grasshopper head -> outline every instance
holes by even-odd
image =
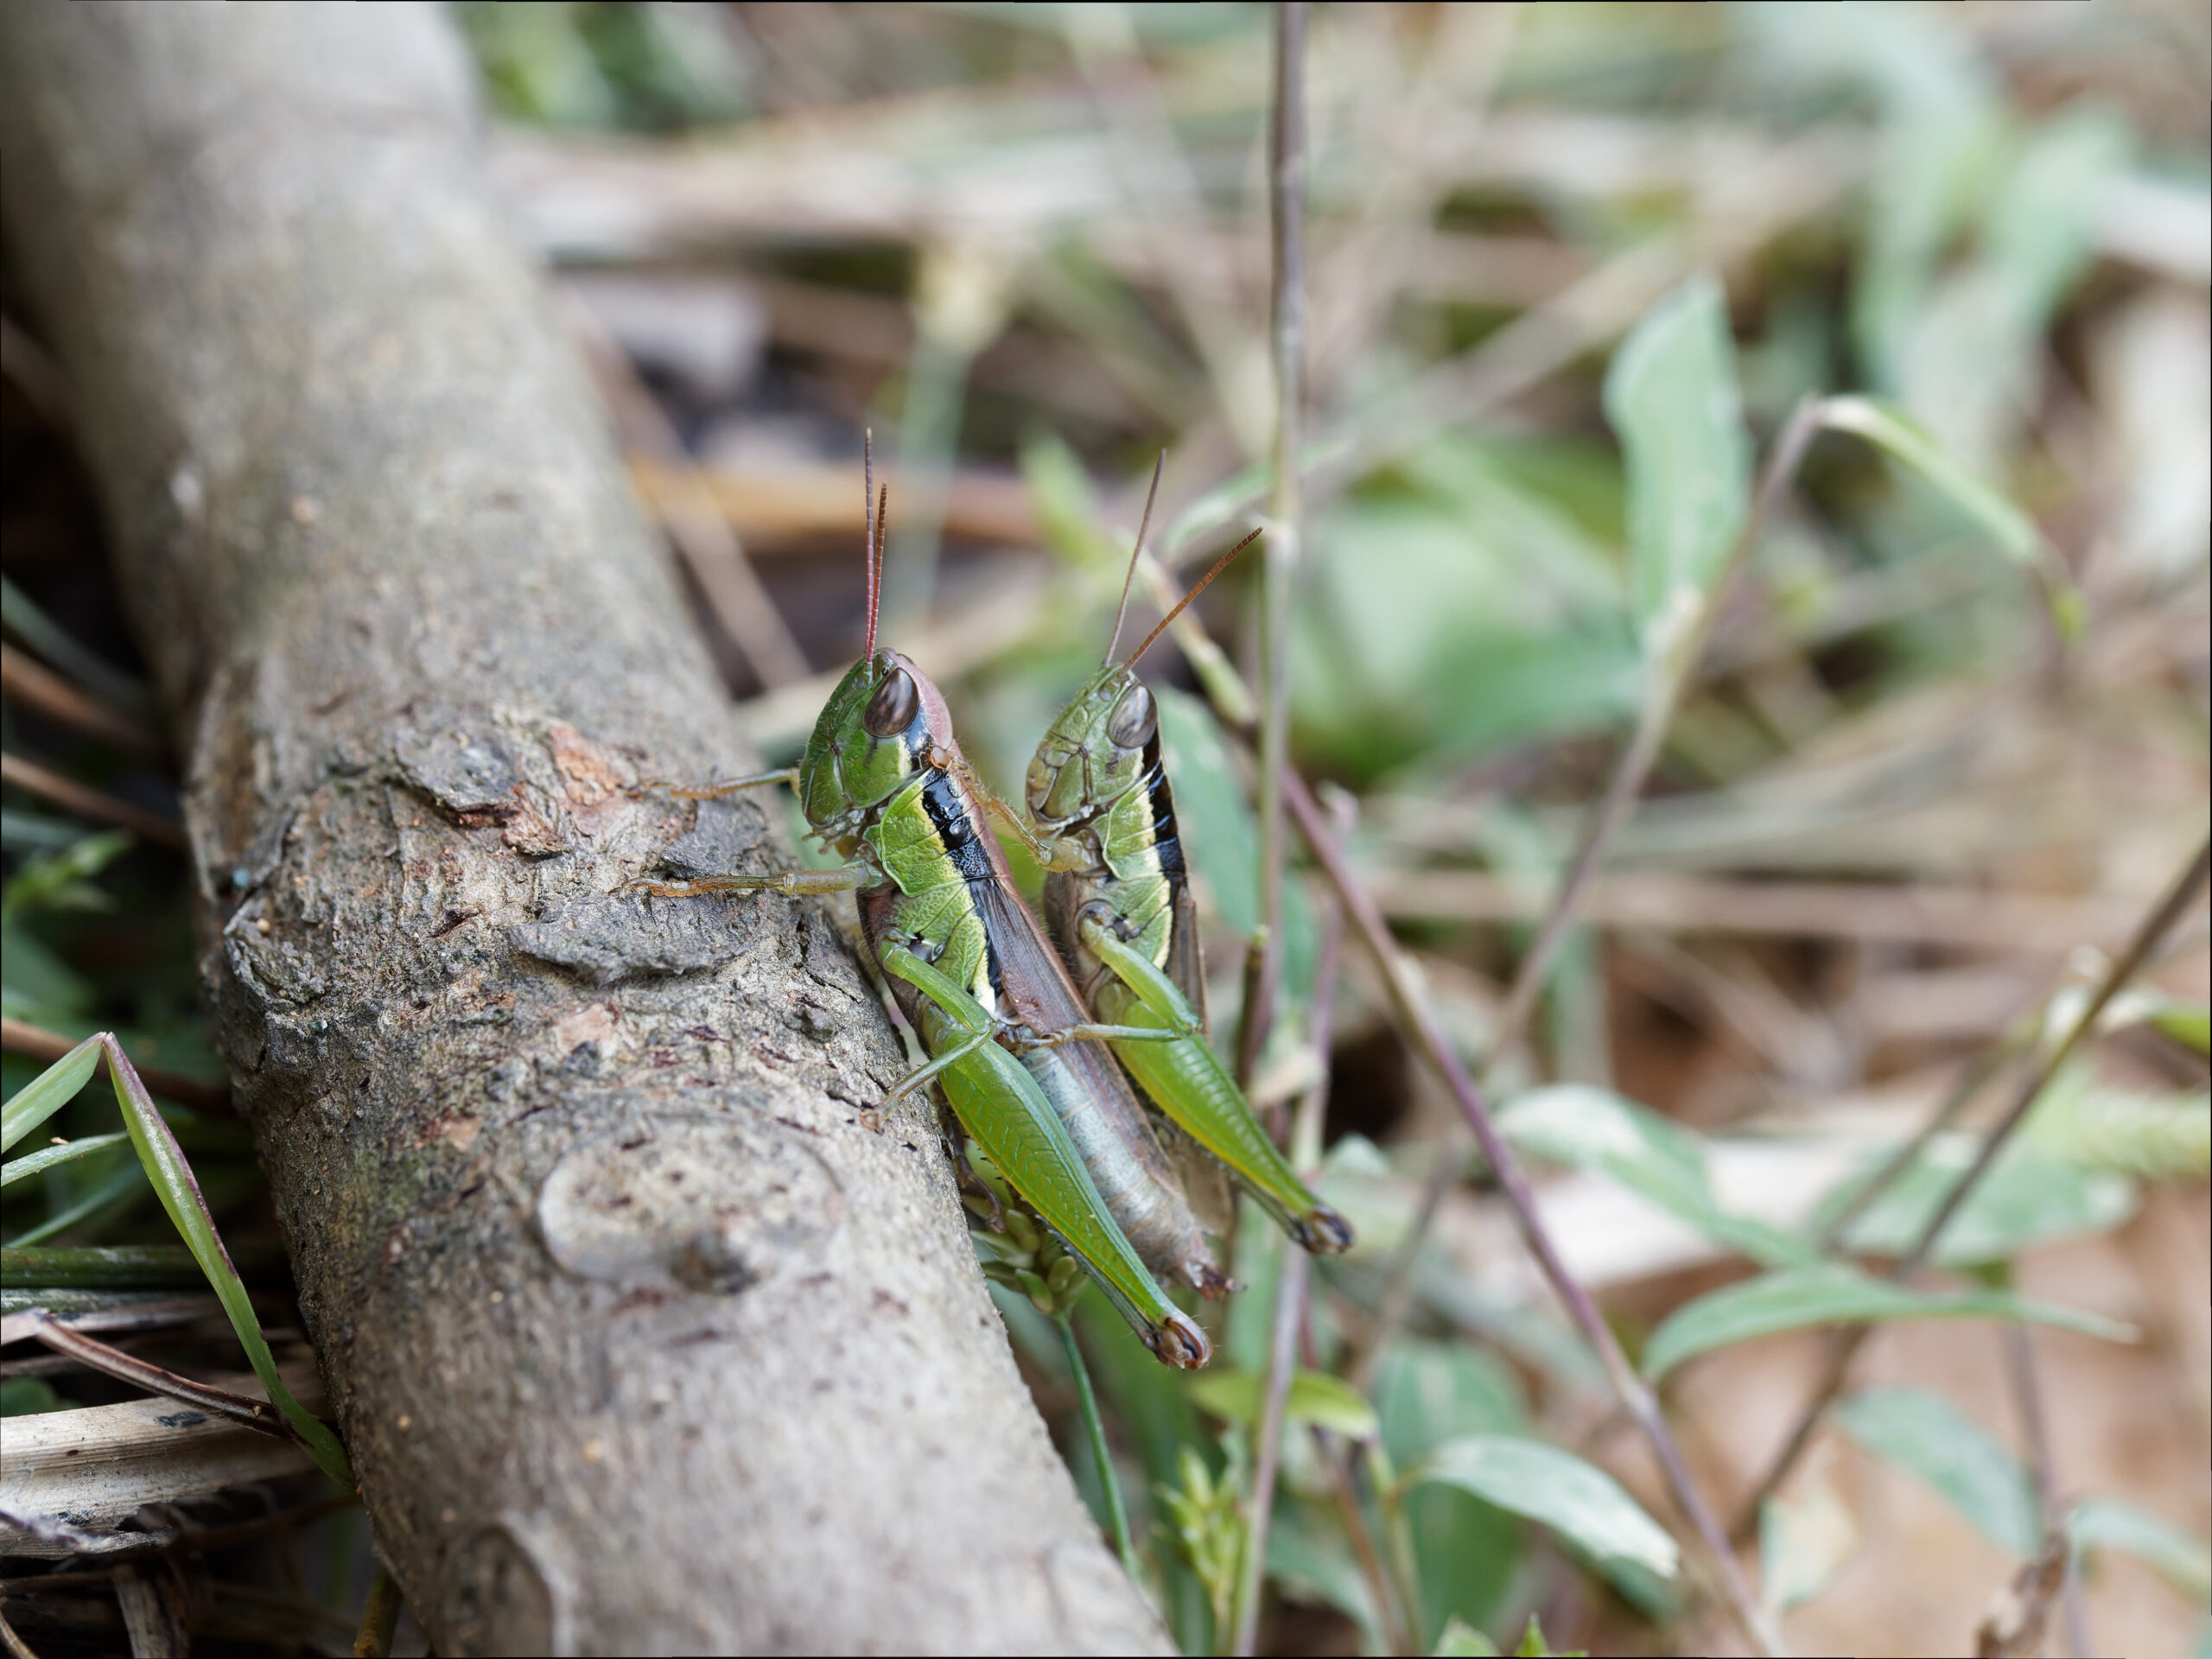
[[[950,716],[937,688],[902,653],[880,649],[857,662],[827,701],[810,738],[800,768],[799,797],[810,824],[825,834],[840,823],[882,803],[919,772],[943,763],[941,757],[956,752]]]
[[[1128,666],[1111,664],[1097,671],[1065,707],[1040,742],[1027,773],[1026,797],[1032,816],[1055,830],[1108,807],[1141,779],[1158,729],[1157,706],[1150,692]]]

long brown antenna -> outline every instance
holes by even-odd
[[[1124,668],[1132,668],[1168,626],[1243,550],[1262,536],[1262,529],[1255,528],[1224,553],[1202,579],[1185,593],[1172,609],[1166,614],[1124,663]]]
[[[880,557],[880,519],[872,466],[872,429],[864,429],[864,521],[866,545],[868,588],[864,656],[874,657],[878,626],[881,579]]]
[[[1166,452],[1163,448],[1157,458],[1139,529],[1125,575],[1113,630],[1101,664],[1110,662],[1124,622],[1134,573],[1141,554],[1164,465]]]

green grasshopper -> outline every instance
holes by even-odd
[[[1160,752],[1156,702],[1133,670],[1162,631],[1260,531],[1256,530],[1230,550],[1121,664],[1112,661],[1128,603],[1128,579],[1103,663],[1048,728],[1027,772],[1027,837],[1048,869],[1044,901],[1046,924],[1093,1017],[1110,1027],[1147,1031],[1147,1039],[1114,1039],[1113,1052],[1163,1114],[1221,1162],[1301,1246],[1314,1253],[1340,1253],[1353,1241],[1351,1227],[1306,1186],[1278,1150],[1207,1042],[1203,964],[1186,868]],[[1129,569],[1133,577],[1153,504],[1149,495]]]
[[[1157,1356],[1179,1369],[1203,1366],[1211,1351],[1203,1331],[1166,1298],[1155,1271],[1214,1296],[1229,1289],[1141,1109],[1100,1039],[1141,1042],[1147,1033],[1090,1024],[1059,960],[1017,896],[938,690],[900,652],[876,649],[885,493],[875,494],[870,465],[868,536],[869,594],[865,652],[825,703],[798,767],[697,789],[649,784],[695,800],[780,780],[792,782],[816,837],[849,860],[842,868],[624,884],[662,897],[746,891],[805,894],[856,889],[862,931],[905,1015],[931,1058],[892,1091],[893,1099],[933,1077],[969,1135],[1026,1204],[1058,1234]]]

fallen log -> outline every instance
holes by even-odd
[[[0,137],[11,262],[69,385],[79,440],[101,488],[124,588],[187,770],[187,815],[207,995],[289,1242],[308,1328],[384,1552],[442,1653],[718,1650],[1120,1651],[1162,1649],[1158,1623],[1101,1544],[1022,1388],[974,1260],[934,1119],[918,1104],[870,1114],[904,1062],[878,1002],[830,922],[810,903],[646,903],[613,890],[657,859],[722,869],[787,859],[759,803],[692,808],[625,791],[640,778],[730,773],[750,760],[531,270],[501,226],[477,171],[470,74],[449,29],[430,9],[18,3],[0,9]]]

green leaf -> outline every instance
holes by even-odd
[[[1710,1294],[1680,1308],[1653,1333],[1643,1355],[1643,1374],[1655,1381],[1691,1357],[1760,1337],[1812,1326],[1896,1319],[1995,1319],[2046,1324],[2115,1341],[2135,1341],[2135,1328],[2097,1315],[1994,1291],[1916,1292],[1841,1264],[1779,1270]]]
[[[101,1052],[97,1039],[88,1038],[54,1062],[0,1108],[0,1152],[12,1147],[24,1135],[76,1096],[96,1071]]]
[[[83,1137],[60,1146],[54,1146],[10,1161],[0,1168],[0,1187],[10,1185],[21,1179],[71,1160],[129,1142],[127,1133],[117,1133]]]
[[[1636,327],[1615,353],[1605,383],[1605,410],[1624,448],[1628,479],[1628,513],[1635,608],[1643,628],[1648,658],[1662,658],[1704,604],[1747,513],[1752,456],[1740,409],[1734,357],[1723,293],[1712,276],[1700,274],[1658,303]]]
[[[279,1375],[245,1287],[214,1225],[189,1164],[173,1134],[118,1046],[107,1048],[110,1078],[135,1150],[164,1208],[219,1300],[269,1398],[296,1431],[320,1468],[346,1489],[354,1484],[343,1447],[328,1428],[298,1403]]]
[[[1286,1396],[1285,1422],[1310,1423],[1353,1440],[1371,1440],[1378,1428],[1374,1408],[1351,1384],[1330,1374],[1302,1369],[1294,1374]],[[1250,1426],[1259,1422],[1264,1395],[1264,1377],[1250,1370],[1220,1370],[1192,1377],[1186,1387],[1192,1399],[1203,1408],[1224,1421]]]
[[[1440,1445],[1457,1437],[1483,1433],[1517,1434],[1526,1431],[1526,1411],[1520,1384],[1511,1368],[1488,1351],[1466,1343],[1397,1340],[1386,1346],[1376,1366],[1372,1388],[1382,1444],[1395,1467],[1409,1467]],[[1405,1529],[1411,1542],[1424,1629],[1444,1629],[1455,1621],[1479,1630],[1504,1619],[1523,1552],[1525,1529],[1520,1519],[1456,1487],[1433,1484],[1405,1493],[1402,1508]]]
[[[2160,1573],[2185,1595],[2202,1604],[2212,1599],[2212,1543],[2138,1506],[2114,1499],[2092,1498],[2077,1503],[2068,1516],[2067,1527],[2069,1541],[2077,1553],[2109,1547],[2133,1555]]]
[[[1696,1135],[1658,1114],[1597,1086],[1569,1084],[1535,1090],[1516,1098],[1498,1114],[1498,1126],[1519,1150],[1550,1162],[1601,1172],[1713,1239],[1769,1268],[1813,1264],[1821,1258],[1813,1245],[1770,1224],[1724,1211],[1709,1189],[1703,1147]]]
[[[1608,1475],[1569,1453],[1535,1440],[1499,1435],[1471,1435],[1448,1441],[1405,1473],[1404,1486],[1432,1482],[1451,1485],[1547,1526],[1599,1561],[1628,1561],[1669,1579],[1676,1570],[1679,1552],[1674,1540]]]
[[[1821,404],[1821,423],[1830,429],[1862,436],[1915,471],[1980,528],[2008,556],[2023,563],[2037,560],[2044,541],[2034,522],[1997,490],[1955,459],[1934,437],[1896,408],[1860,396],[1831,397]]]
[[[1920,1389],[1897,1387],[1865,1390],[1844,1401],[1831,1413],[1834,1421],[1862,1446],[1904,1468],[1934,1488],[1984,1535],[2016,1557],[2031,1556],[2039,1546],[2041,1529],[2032,1483],[2018,1458],[1942,1396]]]

